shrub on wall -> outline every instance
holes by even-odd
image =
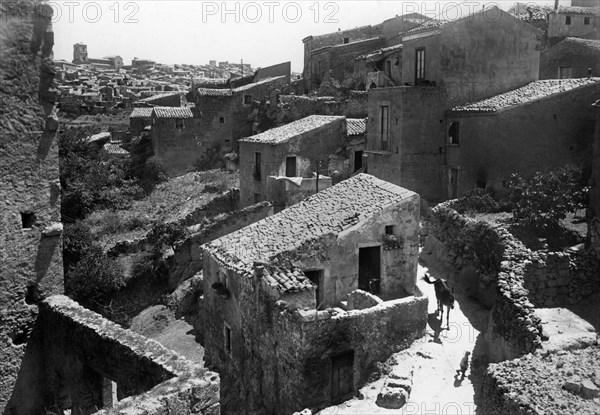
[[[125,280],[122,271],[117,263],[107,258],[100,247],[94,245],[84,254],[79,262],[69,270],[65,283],[67,292],[73,298],[83,304],[103,303],[112,295],[125,286]]]
[[[487,189],[482,189],[478,188],[466,192],[463,197],[460,198],[453,201],[450,206],[458,212],[462,214],[467,213],[474,213],[487,212],[491,213],[501,211],[499,203],[495,200]]]
[[[517,174],[513,174],[506,182],[508,197],[513,207],[514,218],[523,224],[531,226],[543,234],[558,229],[560,225],[559,221],[565,218],[567,214],[586,204],[589,188],[583,185],[585,175],[581,168],[568,166],[557,169],[541,172],[537,172],[529,178],[525,178]]]

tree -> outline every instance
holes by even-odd
[[[539,171],[527,179],[517,174],[513,174],[506,183],[509,199],[513,207],[514,218],[525,225],[529,225],[543,234],[555,230],[560,227],[560,220],[564,219],[569,212],[573,212],[579,207],[583,205],[589,190],[585,185],[585,174],[581,168],[566,166],[558,169],[543,172]]]

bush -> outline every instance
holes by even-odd
[[[106,257],[101,248],[97,246],[94,246],[85,252],[80,261],[68,271],[65,283],[67,292],[71,297],[85,305],[89,305],[93,303],[103,303],[114,294],[126,285],[123,273],[118,264]]]
[[[63,254],[64,268],[68,270],[72,266],[79,262],[86,253],[93,247],[95,242],[90,229],[85,223],[79,221],[75,223],[66,223],[63,236]]]
[[[148,233],[147,238],[148,243],[150,243],[155,254],[162,253],[165,247],[172,247],[175,243],[184,239],[187,237],[188,232],[186,227],[175,222],[171,222],[167,223],[158,223],[153,226],[152,230]]]
[[[479,188],[466,192],[464,196],[456,200],[452,204],[452,208],[461,214],[473,212],[477,212],[494,213],[500,211],[500,206],[493,198],[488,190]]]
[[[544,234],[559,228],[561,220],[566,218],[567,213],[573,212],[581,206],[586,204],[587,196],[589,189],[585,185],[585,176],[582,169],[570,166],[543,172],[537,172],[529,178],[524,178],[514,173],[506,183],[508,197],[512,205],[515,220]]]

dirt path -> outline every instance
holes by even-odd
[[[454,293],[458,300],[450,314],[450,323],[447,329],[445,314],[438,341],[434,341],[436,328],[439,327],[439,320],[436,316],[437,307],[433,285],[427,284],[421,280],[428,268],[419,266],[418,277],[418,286],[429,298],[429,320],[426,336],[414,343],[410,349],[394,354],[397,363],[392,366],[392,372],[403,376],[413,371],[413,384],[410,399],[402,409],[385,409],[376,405],[377,396],[384,385],[385,378],[369,384],[362,388],[359,396],[342,404],[325,409],[318,413],[322,415],[347,414],[428,414],[444,415],[457,414],[463,415],[476,413],[475,397],[481,382],[482,369],[478,362],[482,362],[482,336],[479,331],[484,330],[489,311],[467,299],[459,293]],[[464,379],[455,376],[462,358],[467,350],[474,356],[477,368],[473,370],[471,365]],[[437,277],[436,272],[432,270],[429,275]]]

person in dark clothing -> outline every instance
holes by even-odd
[[[465,373],[468,369],[470,352],[468,351],[467,350],[461,360],[460,365],[460,369],[456,371],[456,376],[461,375],[461,379],[464,379],[465,375]]]

